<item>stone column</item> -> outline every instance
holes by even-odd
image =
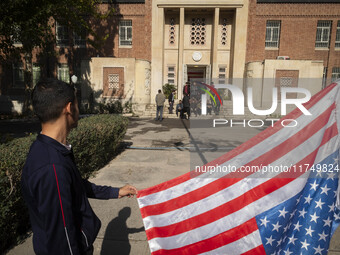
[[[178,89],[177,94],[179,99],[181,99],[183,96],[183,85],[184,87],[183,80],[184,80],[183,73],[184,64],[183,62],[184,42],[184,34],[185,14],[185,10],[182,6],[182,8],[180,8],[180,13],[179,32],[179,38],[178,55],[177,74],[177,87]]]
[[[212,43],[212,47],[211,62],[212,68],[211,70],[212,78],[216,78],[218,75],[218,63],[217,59],[218,49],[219,36],[218,32],[219,24],[220,8],[215,8],[214,16],[213,33],[212,39],[213,39]]]

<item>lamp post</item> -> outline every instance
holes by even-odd
[[[72,75],[71,78],[72,83],[75,84],[76,84],[78,79],[76,75]]]

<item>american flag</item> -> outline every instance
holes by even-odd
[[[224,165],[234,165],[239,170],[247,166],[289,166],[289,173],[279,172],[270,176],[262,171],[243,173],[241,178],[240,172],[235,173],[205,172],[196,177],[189,173],[150,188],[139,191],[138,200],[151,252],[153,255],[166,254],[283,254],[327,254],[330,240],[340,221],[340,212],[338,208],[338,176],[340,109],[340,84],[333,83],[314,96],[304,105],[313,115],[303,115],[299,109],[293,111],[282,119],[295,119],[298,124],[295,128],[281,126],[279,122],[228,153],[207,164],[207,166]]]

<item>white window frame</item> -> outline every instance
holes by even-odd
[[[40,79],[41,75],[41,69],[39,65],[35,63],[34,62],[32,69],[32,77],[33,85],[35,86]]]
[[[13,69],[13,88],[23,88],[25,87],[25,83],[24,70],[23,63],[19,63],[21,62],[17,63],[13,63],[12,67]]]
[[[63,25],[56,21],[56,45],[60,47],[65,47],[69,46],[69,31],[67,26]],[[63,32],[60,32],[61,31]]]
[[[338,79],[340,79],[340,67],[333,67],[332,70],[332,82]]]
[[[266,25],[265,43],[265,47],[268,48],[278,48],[279,46],[280,39],[281,21],[279,20],[267,20]],[[277,38],[274,38],[274,36],[277,32]]]
[[[340,19],[337,23],[337,25],[336,38],[335,43],[335,48],[340,48]]]
[[[226,80],[226,75],[227,67],[223,65],[224,66],[219,66],[219,70],[218,74],[219,82],[220,84],[224,84]]]
[[[120,20],[119,23],[119,46],[131,47],[132,45],[132,20]]]
[[[69,66],[66,64],[59,64],[58,67],[58,79],[67,83],[70,83]]]
[[[175,85],[176,81],[176,69],[175,65],[169,65],[167,68],[167,82],[168,84],[172,84]],[[170,68],[172,69],[174,70],[170,70]]]
[[[317,26],[316,37],[315,44],[315,48],[329,48],[330,42],[330,38],[332,23],[332,21],[326,20],[319,20]],[[328,33],[328,37],[327,35]],[[325,38],[326,37],[328,38]]]

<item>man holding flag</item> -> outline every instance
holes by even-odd
[[[286,254],[327,254],[330,240],[340,221],[340,215],[338,197],[339,153],[340,142],[339,138],[340,118],[340,86],[338,82],[332,84],[314,96],[304,106],[312,115],[306,116],[297,108],[282,119],[294,119],[300,124],[293,128],[284,127],[278,122],[240,146],[204,166],[221,166],[234,165],[238,171],[229,173],[197,171],[196,178],[190,173],[139,192],[138,200],[152,254]],[[288,171],[272,173],[261,170],[268,166],[288,166]],[[254,172],[240,172],[248,166],[263,166]]]

